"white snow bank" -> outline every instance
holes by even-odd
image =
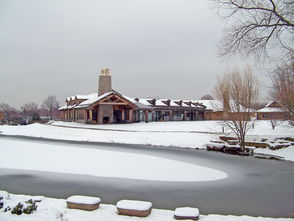
[[[148,209],[152,208],[152,203],[150,202],[145,201],[131,200],[121,200],[116,203],[117,208],[122,209],[130,210],[145,211],[150,210]]]
[[[31,196],[31,199],[37,202],[40,202],[46,197],[42,196]]]
[[[186,217],[198,217],[199,215],[199,210],[198,208],[186,207],[178,207],[180,208],[176,208],[174,214],[175,216]]]
[[[254,153],[258,153],[274,155],[278,156],[283,157],[286,159],[284,160],[294,161],[294,146],[291,146],[287,148],[283,148],[278,150],[274,150],[258,148],[254,150]]]
[[[225,124],[221,121],[181,121],[159,122],[140,123],[124,124],[115,124],[93,125],[71,122],[53,121],[52,125],[59,126],[78,128],[98,129],[115,130],[131,131],[156,132],[183,132],[222,133],[222,128]],[[277,126],[273,131],[270,120],[255,120],[254,124],[254,128],[250,130],[249,134],[254,135],[277,135],[275,136],[284,135],[294,135],[294,127],[289,125],[288,121],[277,121]]]
[[[101,202],[101,199],[97,197],[85,196],[77,195],[76,195],[69,197],[66,201],[71,203],[84,204],[96,204]]]
[[[34,124],[25,126],[8,126],[6,125],[0,126],[0,132],[7,135],[19,135],[55,139],[79,141],[115,143],[138,144],[160,146],[173,146],[187,148],[200,148],[205,149],[210,140],[218,140],[219,135],[229,135],[227,134],[210,134],[222,132],[222,121],[176,121],[174,122],[159,122],[107,125],[90,125],[71,122],[53,122],[53,125],[60,125],[65,127],[38,124]],[[271,139],[288,136],[294,137],[294,127],[289,125],[286,121],[280,121],[273,131],[270,121],[264,121],[256,120],[254,128],[250,130],[246,139],[248,141],[260,140],[262,138]],[[278,150],[274,152],[268,151],[272,154],[285,157],[288,160],[294,161],[292,151],[288,148],[282,150]]]
[[[293,136],[294,134],[294,126],[289,125],[289,122],[287,121],[279,121],[278,120],[277,125],[274,130],[272,129],[271,122],[270,120],[256,120],[254,123],[254,129],[251,129],[248,133],[248,135],[253,135],[257,136],[257,135],[261,136],[265,135],[266,136]]]
[[[215,139],[217,135],[211,134],[199,134],[184,132],[135,132],[113,131],[95,130],[87,129],[67,128],[41,124],[33,124],[25,126],[9,126],[5,125],[0,127],[0,131],[4,134],[9,135],[19,135],[35,137],[39,137],[53,139],[80,141],[99,142],[114,143],[137,144],[149,145],[172,146],[195,148],[204,148],[204,144],[211,139]],[[118,126],[132,126],[132,123],[127,125],[115,125]],[[87,125],[90,126],[98,126],[96,125]]]
[[[9,199],[10,197],[8,192],[6,191],[0,191],[0,197],[1,197],[5,200]]]
[[[89,148],[81,146],[82,148],[75,146],[63,144],[32,141],[14,140],[0,137],[0,150],[2,157],[0,163],[0,167],[5,168],[44,171],[65,173],[91,175],[95,176],[123,178],[160,181],[174,181],[185,182],[208,181],[218,180],[226,178],[228,175],[224,172],[214,169],[198,165],[157,157],[147,155]]]
[[[80,123],[73,122],[53,121],[51,125],[68,127],[83,128],[99,129],[114,130],[136,131],[147,132],[157,131],[158,132],[167,132],[165,131],[171,132],[175,131],[180,132],[203,132],[222,133],[222,126],[219,121],[179,121],[157,122],[152,122],[146,123],[144,122],[128,124],[107,124],[95,125]]]
[[[62,199],[45,198],[41,203],[37,203],[38,207],[36,211],[29,215],[23,214],[19,216],[18,215],[14,215],[9,212],[2,212],[4,209],[0,210],[0,221],[40,221],[38,220],[46,221],[58,221],[62,220],[79,221],[83,220],[84,221],[125,221],[129,220],[138,221],[174,221],[174,211],[168,210],[157,209],[153,209],[151,214],[147,217],[143,218],[139,217],[135,217],[121,216],[117,215],[116,208],[114,205],[101,204],[98,210],[90,211],[68,209],[66,206],[66,201]],[[264,218],[260,217],[238,216],[234,216],[230,215],[226,216],[222,215],[200,215],[200,220],[203,221],[289,221],[294,219],[280,218]],[[29,198],[29,196],[26,196],[10,194],[12,198],[4,203],[11,205],[15,205],[24,198]]]

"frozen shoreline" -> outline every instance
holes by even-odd
[[[72,122],[61,122],[60,121],[47,124],[35,124],[24,126],[8,126],[6,125],[0,126],[0,132],[4,135],[11,135],[32,137],[49,139],[75,141],[104,143],[123,144],[145,145],[165,147],[189,148],[196,149],[205,149],[205,145],[211,140],[217,140],[220,135],[227,135],[221,133],[222,128],[220,122],[216,121],[198,121],[160,122],[140,123],[128,124],[106,125],[91,125]],[[248,132],[247,140],[259,140],[262,138],[268,138],[272,139],[282,137],[293,136],[294,132],[294,127],[287,126],[287,122],[280,123],[273,131],[269,121],[256,121],[254,129]],[[294,161],[294,145],[287,148],[278,150],[260,149],[255,150],[256,153],[262,153],[284,157],[287,160]]]
[[[151,213],[148,217],[144,218],[123,216],[117,214],[117,208],[113,205],[103,204],[103,198],[102,203],[98,209],[93,211],[87,211],[72,209],[68,209],[66,206],[66,201],[67,200],[63,199],[48,198],[44,197],[41,202],[37,203],[38,207],[36,212],[35,210],[32,214],[13,215],[10,211],[6,212],[0,211],[0,216],[1,220],[6,221],[13,221],[24,220],[37,221],[42,220],[47,221],[58,220],[62,220],[81,221],[79,220],[91,221],[98,220],[103,221],[107,221],[111,220],[116,221],[122,221],[131,219],[133,220],[160,221],[164,220],[166,221],[170,221],[174,220],[174,211],[168,210],[156,209],[152,209]],[[259,217],[223,215],[210,214],[212,215],[201,215],[199,220],[206,221],[220,221],[218,220],[227,221],[289,221],[294,219],[288,218],[279,218]],[[9,205],[11,208],[19,202],[23,202],[29,199],[34,198],[28,195],[23,195],[9,194],[9,199],[4,200],[4,204]]]

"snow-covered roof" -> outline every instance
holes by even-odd
[[[145,99],[147,98],[136,98],[139,100],[137,101],[145,105],[149,106],[152,104],[148,101],[153,99],[147,99],[149,98]]]
[[[71,96],[66,98],[66,101],[74,100],[76,99],[85,100],[96,97],[99,95],[96,93],[90,93],[92,94],[84,95],[77,95]]]
[[[193,103],[197,103],[197,102],[205,106],[207,110],[218,111],[223,111],[223,103],[221,101],[217,100],[194,100]],[[231,100],[230,102],[231,112],[236,112],[236,110],[239,110],[241,112],[256,112],[255,110],[248,108],[245,107],[241,105],[237,108],[235,103]]]
[[[76,104],[72,105],[67,106],[66,110],[67,109],[71,109],[77,106],[76,105]]]
[[[98,93],[90,93],[92,94],[84,95],[77,95],[75,96],[77,100],[78,99],[83,99],[81,100],[86,99],[84,100],[88,99],[93,98],[98,96]]]
[[[146,105],[140,102],[135,102],[134,104],[141,109],[151,109],[153,108],[149,105]]]
[[[265,108],[268,107],[274,103],[276,101],[270,101],[265,107]]]
[[[121,96],[130,102],[135,103],[137,101],[133,98],[131,98],[127,96],[123,95]]]
[[[223,105],[221,101],[217,100],[194,100],[193,103],[197,103],[197,102],[204,105],[205,107],[206,105],[206,109],[216,111],[222,111],[223,109]]]
[[[109,91],[111,92],[107,92],[99,96],[95,97],[93,97],[80,103],[79,106],[83,106],[84,107],[89,106],[94,103],[100,100],[114,92],[115,91]]]
[[[72,106],[66,106],[59,109],[62,110],[73,108],[78,109],[86,108],[109,95],[114,92],[118,94],[141,109],[151,109],[153,106],[153,101],[155,101],[155,107],[191,107],[204,108],[200,105],[202,104],[208,108],[206,109],[210,109],[214,110],[216,109],[211,107],[215,105],[211,103],[210,105],[211,101],[203,100],[199,100],[195,101],[191,100],[183,100],[185,101],[179,100],[162,99],[148,98],[131,98],[127,96],[119,94],[119,93],[114,90],[107,92],[99,96],[98,95],[97,93],[94,93],[86,95],[78,95],[72,96],[67,98],[67,101],[78,99],[81,100],[85,100],[80,103],[80,104]],[[213,103],[217,102],[214,99]],[[197,102],[199,103],[201,104],[197,104]]]
[[[182,106],[185,107],[191,107],[189,105],[183,102],[182,101]]]
[[[156,100],[155,102],[155,106],[168,106],[168,105],[164,103],[164,102],[160,100]]]
[[[59,110],[63,110],[67,109],[67,106],[63,106],[58,109]]]
[[[260,109],[256,112],[285,112],[283,109],[279,108],[270,107],[266,107],[261,109]]]
[[[174,102],[176,101],[171,100],[170,102],[170,106],[179,107],[180,105],[176,103]]]

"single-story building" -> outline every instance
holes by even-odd
[[[264,108],[258,110],[257,113],[257,119],[260,120],[286,120],[290,119],[290,115],[289,112],[285,111],[278,102],[274,101],[270,101]]]
[[[66,121],[72,121],[96,124],[111,123],[127,123],[145,121],[145,122],[154,121],[192,120],[204,120],[206,107],[204,105],[194,101],[186,100],[157,99],[153,98],[130,98],[112,89],[111,82],[111,76],[108,69],[104,69],[99,76],[99,80],[98,93],[95,93],[87,95],[77,95],[66,98],[66,105],[59,109],[62,113],[62,119]]]
[[[256,115],[256,111],[251,109],[245,108],[242,105],[238,111],[235,110],[225,111],[225,109],[229,110],[229,108],[224,108],[224,106],[222,102],[218,100],[196,100],[193,102],[196,102],[206,106],[205,114],[204,119],[205,117],[205,120],[248,120],[255,117]],[[234,104],[230,104],[230,106],[234,107]]]

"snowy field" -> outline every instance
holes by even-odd
[[[205,144],[212,140],[216,140],[221,135],[229,135],[227,130],[225,134],[221,134],[223,125],[218,121],[180,121],[178,122],[161,122],[139,123],[128,124],[108,125],[90,125],[71,122],[55,122],[46,125],[40,124],[35,124],[24,126],[8,126],[6,125],[0,126],[0,133],[7,135],[19,135],[55,139],[79,141],[115,143],[152,145],[155,146],[168,146],[188,148],[194,148],[205,149]],[[289,136],[294,137],[294,127],[289,126],[287,122],[279,123],[277,127],[273,130],[270,121],[255,121],[255,127],[248,132],[247,140],[259,140],[262,138],[268,138],[273,139],[279,137],[284,137]],[[256,149],[255,152],[271,154],[284,157],[285,159],[294,161],[294,147],[293,145],[285,149],[276,150],[262,149]]]
[[[179,131],[169,132],[168,129],[159,132],[145,131],[131,131],[109,130],[97,130],[87,128],[97,126],[95,125],[73,124],[69,122],[69,127],[62,127],[50,125],[38,124],[33,124],[25,126],[0,126],[0,130],[2,134],[11,135],[20,135],[45,138],[67,140],[80,141],[97,142],[116,143],[133,144],[137,144],[163,146],[174,146],[192,148],[204,148],[202,146],[215,136],[214,134],[197,134],[184,131]],[[113,125],[114,127],[118,127],[122,126],[123,128],[136,126],[140,127],[150,125],[145,123],[139,123],[137,124]],[[165,126],[167,128],[171,128],[163,123],[149,123],[154,128],[158,125],[160,130]],[[70,125],[85,127],[79,129],[70,127]],[[108,128],[109,124],[104,126]]]
[[[174,211],[169,210],[153,209],[150,215],[145,218],[133,217],[118,215],[116,207],[113,205],[101,204],[97,210],[91,211],[85,211],[73,209],[68,209],[66,206],[66,201],[62,199],[45,198],[39,203],[37,203],[38,207],[33,213],[28,215],[24,214],[20,215],[14,215],[9,212],[2,212],[0,208],[0,220],[7,221],[37,221],[41,220],[46,221],[54,221],[52,220],[61,221],[98,221],[121,221],[130,220],[137,221],[141,220],[152,221],[174,221]],[[258,217],[222,215],[213,215],[201,215],[199,220],[204,221],[289,221],[294,219],[288,218],[266,218]],[[9,205],[11,207],[15,206],[19,202],[23,202],[32,198],[32,197],[24,195],[18,195],[10,194],[10,199],[5,200],[5,205]],[[102,201],[103,204],[103,198]]]
[[[63,145],[56,143],[51,144],[38,142],[13,140],[0,138],[0,148],[2,157],[0,163],[0,168],[46,171],[47,172],[56,172],[72,174],[79,174],[106,177],[126,178],[143,180],[183,182],[187,182],[208,181],[224,179],[227,177],[227,174],[221,171],[203,166],[176,161],[163,158],[140,154],[130,153],[88,148],[82,148],[74,147],[69,144]]]
[[[221,136],[222,127],[221,123],[217,121],[193,121],[191,122],[158,122],[142,123],[111,125],[90,125],[71,122],[54,122],[50,125],[35,124],[24,126],[0,126],[0,132],[7,135],[18,135],[56,139],[95,142],[118,143],[137,144],[185,147],[186,148],[205,148],[205,144],[212,140],[216,140],[220,134]],[[253,140],[261,138],[272,138],[284,136],[294,136],[294,127],[287,126],[287,123],[280,124],[273,130],[269,121],[255,121],[255,127],[249,133],[248,139]],[[255,152],[267,153],[285,157],[288,160],[294,160],[294,147],[275,151],[265,149],[259,149]]]

